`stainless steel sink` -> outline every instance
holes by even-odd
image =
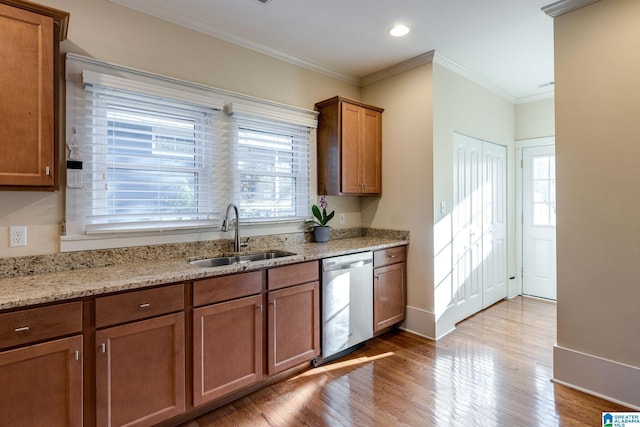
[[[222,256],[202,259],[192,260],[189,261],[192,265],[200,267],[213,267],[256,261],[266,260],[295,255],[297,254],[294,253],[283,251],[271,250],[269,251],[246,254],[242,254],[227,256]]]

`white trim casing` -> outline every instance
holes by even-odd
[[[589,5],[600,0],[561,0],[543,7],[542,10],[544,13],[553,18],[557,17],[564,14],[571,12],[575,10]]]
[[[406,320],[400,325],[400,329],[404,330],[431,340],[435,340],[435,317],[434,313],[419,308],[408,306],[406,306]]]
[[[552,381],[635,409],[640,411],[640,393],[638,393],[640,381],[640,368],[636,367],[555,345],[554,347],[553,360],[554,375]]]
[[[363,87],[388,78],[420,66],[433,62],[435,54],[434,49],[425,53],[392,66],[371,74],[360,79],[360,86]]]
[[[523,148],[535,147],[549,145],[555,145],[555,136],[536,138],[516,141],[516,189],[515,193],[516,197],[516,276],[515,285],[513,290],[510,282],[508,297],[509,299],[522,294],[523,284],[522,276],[523,260],[523,226],[522,222],[523,212],[523,201],[522,197],[523,187],[523,171],[522,167],[523,157]]]
[[[360,79],[356,76],[309,61],[303,58],[292,55],[220,29],[212,27],[209,23],[198,19],[194,20],[193,16],[176,12],[176,10],[163,7],[157,4],[138,0],[131,0],[127,1],[119,0],[109,0],[112,2],[164,20],[199,32],[280,60],[312,71],[317,72],[347,83],[357,85],[360,83]]]

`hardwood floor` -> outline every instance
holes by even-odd
[[[550,382],[552,371],[552,347],[555,342],[556,307],[555,303],[519,297],[512,300],[501,302],[459,324],[456,330],[436,343],[404,332],[392,332],[369,341],[365,347],[333,363],[327,364],[268,387],[188,423],[182,427],[238,426],[555,426],[600,426],[602,411],[624,411],[629,409]]]

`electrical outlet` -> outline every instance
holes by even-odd
[[[27,226],[10,226],[10,236],[9,247],[16,247],[27,246]]]
[[[345,217],[344,213],[340,213],[339,218],[339,222],[340,224],[344,224],[345,222]]]

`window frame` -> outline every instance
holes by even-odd
[[[304,128],[271,121],[267,123],[247,117],[240,117],[236,116],[234,122],[234,194],[232,198],[236,201],[240,210],[242,219],[246,222],[277,221],[286,221],[306,218],[307,212],[307,207],[309,203],[309,137],[301,135],[306,132]],[[260,215],[248,215],[252,208],[257,210],[259,203],[251,204],[244,201],[243,175],[254,175],[257,181],[260,177],[273,177],[272,184],[274,188],[270,195],[271,203],[264,201],[263,210],[267,211],[271,210],[272,214],[265,217]],[[251,157],[251,154],[245,156],[249,149],[263,150],[263,155],[267,158],[263,164],[272,163],[271,170],[247,169],[241,167],[241,162]],[[286,150],[275,146],[278,142],[271,143],[272,147],[268,147],[269,134],[275,139],[282,139],[281,145],[290,144],[290,148]],[[278,201],[286,200],[289,195],[289,205],[283,209],[282,214],[278,214]],[[285,185],[293,186],[291,192],[277,191],[278,181]],[[280,155],[291,158],[289,161],[280,161]],[[287,167],[288,171],[279,170],[281,166]],[[271,163],[267,157],[272,157]],[[287,179],[290,183],[286,184]],[[254,164],[258,163],[257,159]]]
[[[128,230],[110,226],[87,235],[83,206],[91,202],[91,197],[68,185],[65,191],[65,220],[60,241],[61,252],[69,251],[199,240],[209,240],[228,237],[218,229],[227,204],[231,202],[238,203],[234,198],[236,168],[233,163],[233,122],[240,115],[266,122],[305,126],[308,132],[306,154],[307,180],[304,193],[307,203],[299,209],[299,215],[293,217],[243,218],[243,224],[254,229],[253,234],[299,231],[303,230],[309,203],[316,196],[311,189],[315,182],[310,165],[314,157],[317,122],[317,112],[254,97],[113,64],[67,52],[65,72],[67,97],[67,160],[84,160],[75,158],[85,136],[76,131],[78,121],[83,114],[84,86],[87,80],[100,83],[122,90],[140,91],[146,95],[155,96],[209,106],[215,110],[219,123],[215,128],[215,135],[212,150],[217,153],[211,173],[212,186],[209,193],[213,212],[212,218],[185,224],[170,223],[148,227],[148,224],[136,224]],[[86,165],[81,172],[86,179],[88,172]]]

